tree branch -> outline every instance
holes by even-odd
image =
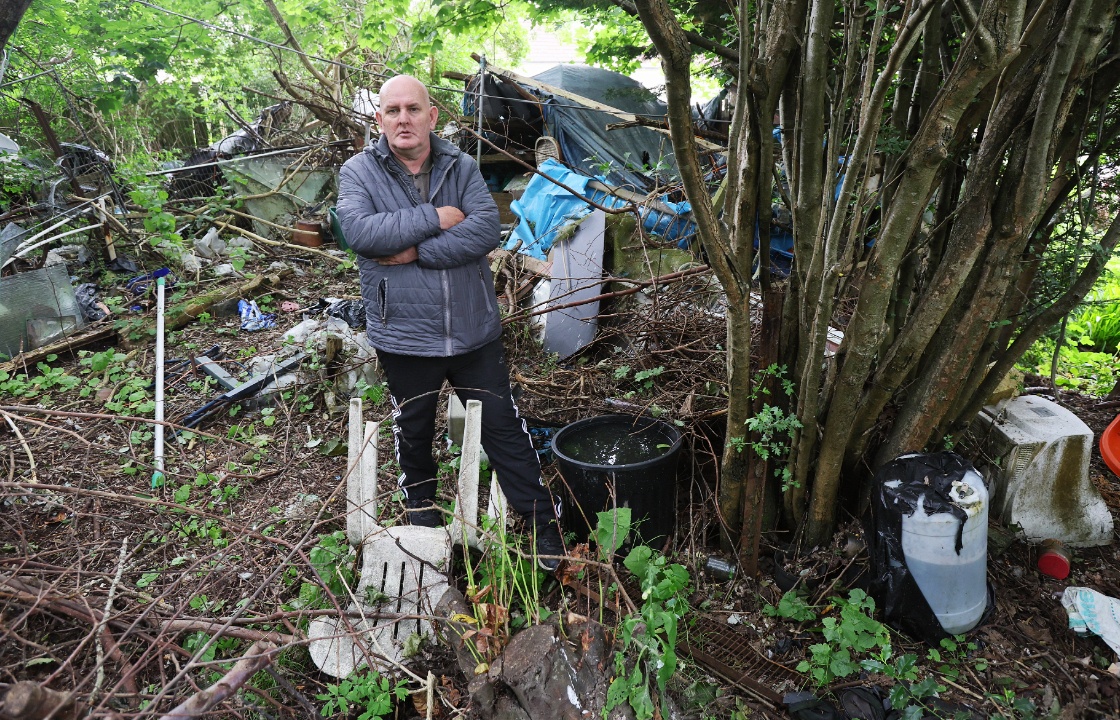
[[[271,15],[284,34],[288,45],[298,52],[298,57],[306,69],[326,88],[337,89],[337,85],[313,65],[292,32],[286,21],[272,0],[263,0]]]
[[[197,717],[205,713],[232,695],[258,672],[272,663],[273,658],[278,651],[277,646],[264,639],[253,644],[242,658],[235,664],[231,670],[216,683],[208,688],[197,693],[163,716],[159,720],[180,720]]]
[[[693,31],[682,31],[684,36],[692,44],[700,48],[732,62],[738,64],[740,59],[739,53],[713,40]],[[639,10],[631,0],[610,0],[615,5],[633,17],[640,18]]]

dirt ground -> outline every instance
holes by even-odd
[[[0,383],[0,690],[22,680],[75,691],[94,717],[142,717],[165,712],[218,677],[253,641],[272,639],[286,649],[264,675],[222,705],[217,717],[314,717],[329,679],[316,670],[300,638],[312,613],[299,605],[301,586],[316,581],[318,539],[343,528],[346,450],[345,400],[332,403],[336,377],[351,368],[316,356],[299,382],[269,413],[228,408],[193,434],[168,435],[167,482],[153,489],[150,427],[137,404],[143,394],[130,377],[152,377],[153,345],[144,341],[127,351],[113,338],[61,355],[48,368],[60,368],[81,383],[41,382],[36,395],[13,397]],[[822,604],[859,583],[867,559],[857,522],[846,522],[830,547],[785,560],[776,547],[764,548],[768,561],[760,578],[721,579],[703,569],[716,550],[717,528],[708,478],[718,450],[723,330],[709,281],[694,279],[632,304],[606,308],[600,338],[577,358],[559,364],[544,357],[522,322],[511,323],[505,335],[521,407],[531,426],[548,429],[598,414],[648,408],[681,422],[688,459],[678,477],[679,532],[667,550],[674,560],[688,566],[693,582],[694,618],[722,639],[707,643],[685,637],[688,658],[670,689],[681,718],[786,717],[782,707],[755,686],[778,693],[810,688],[806,676],[792,670],[821,637],[814,622],[801,625],[763,615],[793,580]],[[1099,637],[1075,637],[1058,598],[1068,584],[1120,597],[1117,544],[1074,552],[1073,572],[1066,582],[1043,577],[1036,569],[1037,548],[1015,539],[988,559],[997,605],[989,622],[968,636],[978,647],[942,696],[976,716],[1066,718],[1120,717],[1120,681],[1106,669],[1118,659]],[[258,356],[278,351],[283,332],[301,319],[279,309],[284,300],[306,309],[323,297],[355,297],[355,272],[317,257],[272,255],[250,269],[280,260],[298,273],[284,278],[261,303],[277,312],[277,328],[250,333],[240,330],[238,317],[214,312],[168,337],[168,358],[188,357],[219,343],[233,375]],[[464,681],[442,648],[428,648],[414,662],[422,677],[430,669],[438,679],[433,717],[471,714]],[[389,405],[367,401],[366,418],[381,421],[383,521],[401,511],[394,494]],[[169,380],[166,417],[175,423],[216,395],[189,372]],[[543,599],[550,607],[598,617],[603,606],[573,585],[545,584]],[[1063,394],[1062,400],[1097,433],[1120,411],[1091,398]],[[1102,464],[1095,450],[1091,474],[1115,516],[1120,515],[1120,482]],[[119,314],[115,322],[152,318],[150,297],[135,298],[140,312]],[[210,281],[171,290],[178,303],[213,287]],[[112,349],[126,354],[95,373],[91,357]],[[834,688],[883,685],[882,677],[864,676]],[[926,648],[897,636],[899,649],[925,658]],[[555,462],[546,456],[545,478],[559,483]],[[413,702],[396,708],[396,718],[418,714]],[[656,384],[634,377],[640,370],[655,371]],[[192,661],[210,637],[223,637]],[[119,398],[123,386],[141,394]],[[106,403],[125,402],[123,410],[109,410]],[[28,365],[27,378],[44,376]]]

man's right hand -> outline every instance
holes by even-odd
[[[439,218],[441,230],[448,230],[463,221],[466,217],[462,211],[458,208],[453,206],[442,206],[435,209]]]

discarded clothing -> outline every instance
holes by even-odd
[[[1092,633],[1100,637],[1120,656],[1120,600],[1103,594],[1089,588],[1072,586],[1066,588],[1062,596],[1061,601],[1069,616],[1069,628],[1079,635]]]
[[[240,326],[243,331],[252,332],[276,327],[275,315],[271,313],[263,313],[260,309],[255,301],[240,300],[238,303],[238,310],[242,321]]]

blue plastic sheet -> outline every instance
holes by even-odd
[[[519,252],[544,260],[562,227],[587,215],[592,209],[584,197],[606,207],[621,207],[629,202],[606,192],[589,188],[589,183],[594,179],[604,182],[603,178],[591,178],[572,171],[554,160],[548,159],[538,167],[540,172],[571,188],[583,197],[578,197],[543,177],[536,175],[529,182],[521,198],[512,202],[509,209],[520,219],[504,247],[510,251],[521,241]],[[672,202],[663,197],[660,202],[669,209],[669,213],[643,206],[640,211],[644,229],[673,242],[687,243],[688,238],[695,234],[695,225],[688,216],[692,207],[686,202]]]

